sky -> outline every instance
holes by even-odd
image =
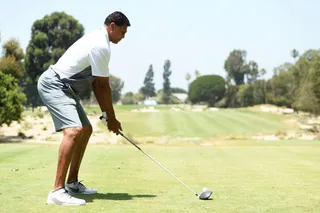
[[[260,68],[264,68],[267,72],[264,78],[271,78],[274,68],[286,62],[292,62],[291,50],[295,48],[301,53],[309,49],[318,49],[320,45],[319,11],[320,1],[314,0],[214,0],[163,0],[159,1],[151,0],[117,0],[92,0],[88,1],[70,0],[56,0],[50,1],[40,0],[16,1],[0,0],[0,21],[1,45],[10,38],[17,38],[25,52],[30,39],[32,23],[54,12],[65,12],[79,21],[85,27],[85,34],[101,27],[106,17],[114,11],[121,11],[128,17],[132,25],[128,30],[126,38],[116,45],[112,44],[111,49],[110,73],[120,78],[124,81],[123,93],[130,91],[137,93],[142,84],[150,63],[153,65],[155,75],[154,79],[156,90],[161,89],[163,84],[163,66],[165,60],[170,59],[172,73],[170,77],[171,86],[187,89],[186,72],[192,75],[191,81],[195,79],[195,70],[199,71],[201,75],[214,74],[225,77],[224,62],[233,49],[247,50],[247,61],[252,60],[256,61]]]

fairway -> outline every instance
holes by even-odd
[[[181,111],[174,111],[172,106],[157,106],[151,111],[141,111],[147,107],[135,105],[126,105],[122,106],[115,106],[115,110],[118,120],[120,121],[125,134],[131,137],[139,144],[162,144],[172,145],[199,144],[205,143],[210,144],[220,143],[224,140],[223,144],[230,143],[234,140],[247,140],[256,139],[256,137],[265,137],[269,136],[284,140],[289,135],[296,135],[288,139],[298,139],[304,132],[300,130],[298,122],[300,118],[295,114],[286,115],[263,112],[246,108],[240,109],[220,109],[217,111],[211,111],[208,109],[201,111],[196,111],[186,108],[192,106],[185,105],[184,107],[174,106]],[[0,129],[0,133],[9,138],[17,134],[17,131],[21,131],[27,136],[32,136],[32,142],[38,143],[43,141],[50,142],[61,142],[60,133],[54,133],[54,128],[52,120],[49,113],[26,111],[24,114],[24,119],[21,124],[15,123],[9,128]],[[84,108],[94,129],[91,141],[94,143],[115,144],[120,143],[126,143],[124,140],[120,141],[117,139],[111,141],[106,128],[99,120],[100,110],[97,106]],[[2,141],[6,142],[3,138]]]
[[[152,136],[157,137],[164,136],[173,137],[215,137],[219,136],[238,137],[245,137],[263,134],[275,134],[278,132],[285,132],[296,129],[293,125],[289,125],[284,121],[291,119],[291,116],[285,116],[276,114],[254,111],[246,109],[222,109],[214,112],[207,110],[200,112],[196,112],[189,110],[173,111],[168,107],[158,107],[154,108],[159,112],[131,112],[128,107],[123,106],[118,106],[116,109],[117,116],[121,122],[124,130],[134,136]]]
[[[217,212],[221,213],[240,212],[270,212],[275,213],[282,212],[286,213],[319,212],[320,206],[320,142],[294,142],[290,146],[287,142],[267,143],[259,143],[251,141],[251,145],[243,146],[225,146],[203,147],[194,145],[186,146],[164,146],[142,145],[142,148],[197,192],[201,192],[203,186],[213,190],[212,200],[204,201],[200,200],[187,189],[131,145],[123,146],[110,146],[90,144],[84,159],[80,177],[84,184],[99,189],[99,194],[95,195],[81,196],[87,200],[87,205],[83,207],[72,207],[50,206],[45,205],[47,195],[53,184],[58,145],[30,144],[0,144],[0,212],[90,212],[94,213],[101,212],[125,213],[138,212],[153,212],[157,213],[170,212],[184,212],[188,213],[203,212]]]

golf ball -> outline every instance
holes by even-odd
[[[204,192],[208,190],[208,189],[204,187],[202,190]]]

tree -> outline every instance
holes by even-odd
[[[294,61],[295,62],[296,62],[296,58],[299,56],[299,52],[295,49],[294,48],[291,52],[291,56],[293,57]]]
[[[245,74],[247,81],[248,84],[253,84],[258,78],[262,76],[266,73],[265,69],[263,69],[259,70],[259,68],[258,64],[254,61],[250,61],[247,65],[246,63],[244,70],[247,70]]]
[[[268,80],[266,86],[266,90],[267,102],[271,104],[274,104],[278,106],[282,106],[291,107],[293,102],[295,98],[295,89],[296,85],[294,83],[294,78],[293,74],[291,70],[292,68],[292,64],[288,63],[283,63],[285,64],[279,66],[274,69],[274,74],[272,78]]]
[[[112,97],[113,103],[115,103],[119,101],[121,97],[121,90],[122,90],[124,86],[124,82],[119,78],[115,76],[111,75],[110,75],[109,79],[111,88],[112,90]]]
[[[154,97],[156,95],[155,90],[153,79],[154,75],[153,67],[154,66],[150,65],[145,77],[144,82],[144,86],[140,88],[140,93],[144,95],[144,98],[150,97]]]
[[[4,57],[14,57],[16,61],[22,62],[21,61],[24,57],[23,49],[21,48],[20,43],[17,39],[11,38],[13,39],[8,40],[3,46]]]
[[[243,50],[233,50],[225,61],[224,68],[226,70],[227,74],[227,80],[228,84],[232,83],[229,81],[233,80],[236,85],[240,85],[245,83],[245,76],[247,80],[247,84],[252,84],[257,78],[262,76],[266,73],[265,69],[263,69],[259,70],[258,64],[254,61],[250,61],[249,63],[246,62],[246,58],[247,52]]]
[[[143,101],[144,100],[144,96],[140,93],[136,93],[135,95],[134,93],[134,100],[137,102]]]
[[[171,93],[170,80],[169,78],[172,72],[170,69],[171,65],[171,64],[170,60],[166,60],[164,64],[164,68],[163,77],[164,78],[163,89],[162,100],[164,104],[169,104],[170,100]]]
[[[264,80],[256,80],[253,84],[253,92],[254,104],[265,104],[266,102],[266,81]]]
[[[171,90],[172,93],[187,93],[187,91],[181,88],[177,87],[172,87]]]
[[[124,96],[121,101],[122,103],[122,104],[126,105],[135,104],[134,94],[132,92],[128,92],[124,94]]]
[[[235,85],[233,85],[229,84],[227,88],[226,100],[225,103],[226,101],[225,107],[236,108],[234,107],[239,107],[239,104],[237,98],[237,94],[239,90],[239,86]]]
[[[1,59],[0,64],[0,70],[5,74],[11,75],[12,76],[17,79],[19,79],[23,76],[24,72],[24,66],[22,62],[16,61],[15,57],[11,56],[7,56],[9,57],[3,58]]]
[[[188,96],[190,101],[193,103],[205,102],[210,106],[214,106],[216,102],[217,102],[223,98],[226,92],[225,81],[222,76],[216,75],[203,75],[205,76],[201,76],[192,82],[190,85]]]
[[[317,101],[317,105],[320,109],[320,61],[316,61],[318,62],[315,62],[314,67],[311,71],[310,74],[310,78],[312,79],[313,87],[313,93],[315,94]]]
[[[247,51],[241,50],[233,50],[229,55],[225,62],[224,67],[227,73],[228,79],[233,79],[236,85],[244,84],[244,77],[247,72],[248,67],[245,66],[246,52]]]
[[[252,106],[254,103],[253,89],[252,85],[248,84],[241,84],[243,85],[239,85],[239,91],[237,93],[237,102],[239,103],[240,107],[243,107]]]
[[[311,49],[309,50],[308,50],[303,54],[299,57],[299,59],[295,64],[292,70],[294,76],[295,82],[297,89],[300,85],[300,82],[308,76],[310,70],[317,66],[317,64],[320,60],[320,50],[315,50]]]
[[[28,99],[27,104],[30,104],[34,107],[40,105],[41,101],[38,95],[36,86],[39,76],[51,65],[57,62],[64,52],[77,40],[84,35],[84,28],[78,21],[71,16],[63,12],[55,12],[45,16],[43,18],[34,22],[31,29],[31,39],[27,47],[27,51],[25,61],[25,66],[26,72],[23,81],[24,90]]]
[[[177,87],[171,87],[170,90],[171,90],[171,94],[174,93],[187,93],[187,91],[181,88]],[[161,89],[157,91],[157,94],[162,93],[163,93],[163,89]]]
[[[293,105],[296,109],[304,111],[313,113],[314,114],[319,114],[320,112],[319,100],[316,96],[313,89],[313,84],[311,80],[312,79],[306,78],[297,92],[297,98]]]
[[[18,85],[19,78],[23,75],[24,69],[22,61],[24,54],[22,49],[18,41],[14,39],[11,39],[3,45],[4,57],[0,59],[0,113],[0,126],[5,123],[5,124],[10,125],[12,121],[17,120],[18,122],[21,118],[23,110],[23,105],[25,102],[26,97],[21,91]]]
[[[320,114],[320,50],[311,50],[306,51],[303,55],[301,55],[293,68],[294,81],[295,85],[295,100],[293,104],[297,109],[310,112],[316,114]]]
[[[14,39],[11,39],[4,43],[3,48],[4,57],[3,58],[0,62],[0,66],[1,72],[6,73],[4,74],[9,74],[18,79],[19,79],[23,76],[24,72],[24,66],[22,61],[24,57],[23,49],[20,46],[20,44],[18,40]]]
[[[17,82],[17,78],[16,80],[13,76],[3,73],[0,69],[0,83],[1,81],[0,88],[0,126],[4,124],[10,125],[12,121],[17,120],[18,122],[21,118],[23,110],[23,105],[26,99],[24,94],[19,91],[19,88]]]

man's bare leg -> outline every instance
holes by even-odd
[[[92,126],[91,125],[83,127],[82,132],[80,136],[76,138],[76,144],[74,148],[73,155],[71,161],[71,162],[67,183],[71,183],[72,182],[78,180],[78,176],[79,170],[85,151],[90,137],[92,133]]]
[[[71,128],[67,128],[63,130],[63,134],[64,134],[62,142],[59,149],[58,158],[58,163],[57,167],[56,178],[54,186],[54,190],[64,187],[67,172],[72,158],[76,143],[76,139],[80,136],[82,131],[82,127],[73,127]]]

